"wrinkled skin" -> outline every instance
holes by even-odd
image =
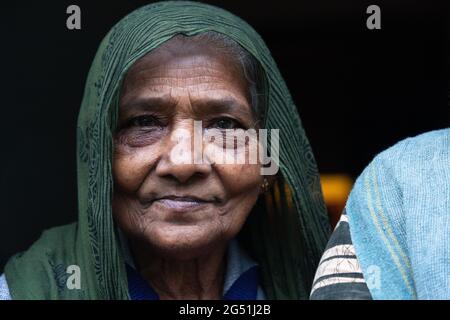
[[[121,94],[118,127],[114,139],[115,150],[113,162],[114,188],[113,215],[116,221],[129,240],[135,261],[140,272],[150,283],[162,299],[217,299],[221,298],[227,244],[241,229],[260,193],[262,181],[259,164],[211,164],[207,161],[201,164],[177,164],[170,160],[171,151],[175,145],[174,134],[181,129],[193,134],[195,120],[202,120],[203,132],[214,129],[219,130],[238,128],[255,128],[256,119],[251,110],[248,85],[240,66],[232,57],[191,38],[175,37],[139,60],[131,67],[125,78]],[[187,140],[188,147],[193,145]],[[204,145],[212,142],[204,141]]]

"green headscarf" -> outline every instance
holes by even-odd
[[[11,258],[4,269],[12,299],[129,299],[128,288],[125,266],[111,209],[113,189],[112,166],[113,134],[116,124],[121,83],[127,71],[134,62],[177,34],[190,36],[209,31],[225,34],[238,43],[256,58],[264,72],[267,100],[267,108],[264,114],[264,125],[266,129],[280,128],[280,169],[284,180],[275,185],[265,202],[259,201],[240,235],[250,254],[259,262],[262,272],[262,286],[268,299],[307,299],[316,267],[328,238],[329,229],[325,206],[322,197],[317,167],[295,106],[283,79],[263,40],[246,22],[226,11],[210,5],[184,1],[168,1],[147,5],[129,14],[113,27],[101,43],[92,65],[88,76],[78,121],[77,133],[79,218],[77,223],[45,231],[39,240],[28,250]],[[73,264],[81,268],[81,289],[69,289],[66,284],[69,276],[65,269]]]

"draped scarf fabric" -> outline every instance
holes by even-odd
[[[166,1],[147,5],[129,14],[114,26],[101,43],[89,72],[77,125],[77,149],[79,217],[78,222],[71,225],[48,230],[29,250],[10,259],[5,270],[12,297],[16,299],[129,299],[125,265],[111,211],[113,181],[112,168],[113,133],[115,128],[118,110],[118,98],[124,75],[135,61],[178,34],[190,36],[209,31],[224,34],[234,40],[255,57],[264,72],[267,108],[264,112],[264,127],[280,129],[280,146],[279,165],[282,177],[264,200],[259,201],[240,235],[251,255],[259,262],[262,272],[262,286],[268,299],[304,299],[308,297],[314,273],[329,234],[329,228],[315,160],[293,101],[282,77],[263,40],[246,22],[226,11],[210,5],[185,1]],[[68,279],[67,266],[76,265],[81,269],[81,289],[69,290],[65,284]]]

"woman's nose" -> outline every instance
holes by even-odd
[[[176,128],[171,133],[167,142],[166,142],[161,156],[156,167],[156,174],[161,177],[176,179],[179,183],[185,183],[194,177],[206,177],[212,170],[211,164],[202,159],[203,151],[202,130],[190,125],[185,125],[182,127]]]
[[[158,163],[156,170],[157,176],[175,179],[180,183],[186,183],[191,179],[195,177],[206,177],[211,171],[211,166],[208,164],[176,164],[170,161],[170,159],[164,159]]]

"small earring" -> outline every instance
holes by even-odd
[[[264,178],[263,182],[261,186],[263,192],[266,193],[269,189],[269,180],[268,182],[267,178]]]

